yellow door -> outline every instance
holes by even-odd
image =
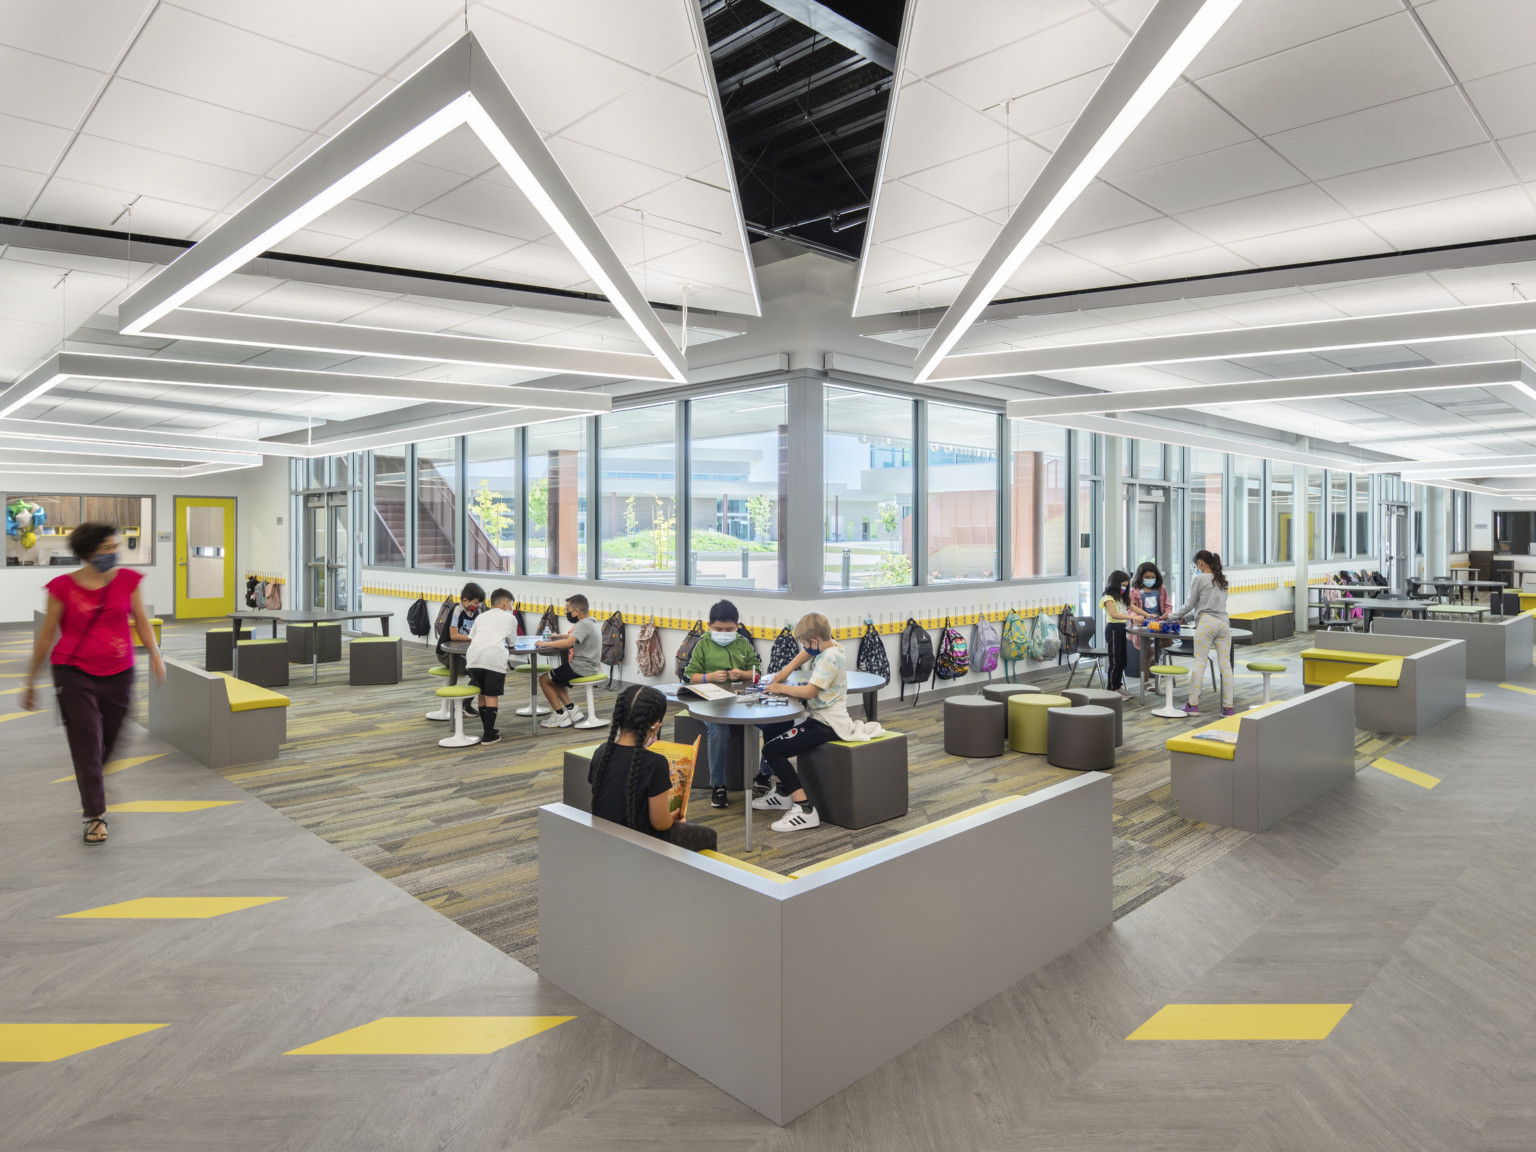
[[[198,498],[176,497],[174,531],[176,562],[175,593],[175,614],[178,619],[215,617],[235,611],[237,584],[235,538],[236,502],[234,498]]]

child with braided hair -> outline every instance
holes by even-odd
[[[657,689],[641,684],[624,689],[613,706],[609,739],[593,753],[589,774],[593,815],[693,850],[714,849],[718,840],[715,830],[676,820],[670,809],[672,782],[667,758],[648,749],[658,737],[666,712],[666,698]]]

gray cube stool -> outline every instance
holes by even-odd
[[[1111,770],[1115,765],[1115,715],[1111,709],[1089,705],[1076,707],[1055,707],[1048,710],[1047,729],[1047,762],[1054,766],[1078,771]]]
[[[1115,746],[1119,747],[1123,742],[1123,709],[1125,701],[1118,692],[1102,689],[1065,689],[1061,694],[1072,701],[1073,707],[1091,706],[1108,707],[1115,713],[1116,719]]]
[[[1003,683],[999,684],[987,684],[982,689],[982,696],[987,700],[1004,704],[1006,706],[1009,697],[1018,694],[1040,694],[1041,689],[1035,685]]]
[[[403,677],[403,637],[363,636],[353,640],[349,647],[349,684],[356,686],[367,685],[391,685],[400,683]]]
[[[235,639],[234,627],[210,628],[205,635],[205,670],[212,672],[221,671],[227,672],[233,670],[233,646]],[[239,639],[246,640],[251,638],[251,632],[243,627],[239,634]]]
[[[673,742],[691,744],[697,739],[701,739],[699,754],[692,785],[696,789],[706,789],[710,788],[708,751],[710,735],[703,722],[685,710],[677,713],[673,721]],[[729,727],[730,737],[727,755],[727,789],[733,791],[742,791],[743,784],[744,728],[738,724]]]
[[[944,751],[950,755],[969,758],[997,757],[1004,754],[1007,732],[1007,707],[1005,703],[971,695],[946,698],[944,702]]]
[[[908,811],[908,772],[907,739],[905,734],[887,728],[881,738],[864,742],[831,741],[799,756],[797,766],[804,786],[823,821],[852,830],[900,817]]]
[[[563,802],[584,812],[591,812],[591,789],[589,779],[591,760],[599,745],[595,744],[578,748],[565,749],[563,756]]]
[[[237,659],[235,673],[238,679],[264,687],[288,686],[289,682],[288,655],[288,641],[283,638],[241,640],[236,643]]]
[[[290,663],[309,664],[315,662],[314,647],[318,642],[320,663],[340,661],[342,648],[341,627],[339,623],[289,624],[286,629]]]

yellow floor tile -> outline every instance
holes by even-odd
[[[1536,695],[1536,689],[1507,683],[1500,683],[1500,687],[1506,689],[1528,694]]]
[[[1351,1004],[1172,1004],[1164,1007],[1126,1039],[1131,1040],[1298,1040],[1326,1038],[1350,1008]]]
[[[0,1023],[0,1063],[13,1062],[39,1063],[57,1060],[168,1026],[162,1023]]]
[[[495,1052],[574,1018],[569,1016],[451,1016],[447,1017],[385,1017],[290,1051],[287,1055],[405,1055],[484,1054]]]
[[[114,774],[164,756],[164,753],[143,756],[124,758],[108,762],[103,768],[103,775]],[[56,783],[73,782],[75,778],[72,774],[52,781]]]
[[[11,713],[0,714],[0,723],[11,721],[19,719],[38,716],[46,714],[43,710],[37,711],[19,711]]]
[[[111,813],[120,812],[181,813],[198,811],[241,803],[240,801],[187,801],[165,800],[141,800],[109,805],[107,811]]]
[[[1372,762],[1372,767],[1418,785],[1427,789],[1435,787],[1441,779],[1388,759],[1380,758]]]
[[[1479,692],[1480,693],[1467,693],[1466,696],[1467,699],[1477,699],[1482,698],[1484,694]]]
[[[210,918],[281,900],[286,897],[146,897],[63,915],[57,918],[189,919]]]

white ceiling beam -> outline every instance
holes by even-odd
[[[1146,423],[1113,416],[1093,415],[1071,415],[1039,419],[1039,423],[1085,431],[1150,440],[1166,444],[1248,455],[1276,461],[1356,472],[1367,471],[1368,462],[1328,454],[1288,448],[1265,441],[1248,439],[1227,433],[1205,432],[1170,425]],[[1382,470],[1391,471],[1394,465],[1382,465]]]
[[[501,430],[569,418],[577,413],[554,413],[532,409],[490,411],[480,414],[455,417],[440,416],[434,419],[417,419],[365,430],[338,432],[326,437],[315,437],[306,453],[312,457],[395,446],[431,438],[448,437],[486,431]]]
[[[62,474],[102,477],[183,479],[241,470],[252,465],[209,463],[180,467],[164,467],[92,462],[82,462],[77,458],[66,455],[46,455],[28,458],[25,464],[18,460],[13,465],[0,459],[0,474],[35,476]]]
[[[92,390],[54,386],[46,394],[50,401],[69,400],[117,408],[129,407],[154,411],[211,414],[231,419],[245,418],[277,424],[311,425],[317,428],[325,424],[327,420],[316,418],[311,420],[306,414],[257,409],[238,406],[191,402],[160,397],[128,396]]]
[[[113,442],[109,445],[93,440],[70,437],[47,437],[12,434],[8,431],[0,431],[0,447],[7,456],[21,453],[69,452],[99,456],[104,454],[137,459],[188,460],[198,463],[218,463],[245,466],[259,465],[262,459],[258,453],[206,449],[183,446]]]
[[[1536,454],[1474,457],[1428,461],[1410,461],[1387,465],[1373,465],[1369,471],[1396,473],[1409,480],[1433,476],[1454,477],[1511,476],[1528,475],[1536,478]]]
[[[967,379],[1249,357],[1389,345],[1415,345],[1474,337],[1507,336],[1536,331],[1536,302],[1519,302],[1235,329],[1146,338],[952,356],[934,370],[933,379]]]
[[[183,448],[191,452],[251,453],[304,458],[310,454],[303,445],[253,439],[206,436],[193,433],[121,428],[104,425],[84,425],[42,420],[28,420],[12,418],[0,426],[0,430],[13,437],[38,439],[57,438],[89,442],[104,447],[119,445],[147,445],[168,448]]]
[[[140,335],[159,319],[175,326],[175,312],[199,294],[461,125],[470,127],[654,357],[647,372],[652,378],[686,382],[685,358],[472,33],[464,35],[128,297],[119,308],[121,331]],[[583,357],[575,354],[559,370],[592,374]],[[549,345],[521,345],[539,350],[540,367],[548,367]]]
[[[1242,0],[1158,0],[1071,127],[918,353],[915,364],[917,383],[925,382],[1027,258],[1232,13]]]
[[[600,393],[512,386],[404,379],[241,364],[221,364],[127,356],[63,352],[53,356],[13,384],[0,389],[0,420],[67,380],[78,379],[363,397],[427,403],[441,402],[512,408],[547,408],[555,411],[587,413],[611,411],[611,399]]]
[[[1496,386],[1524,383],[1527,387],[1536,376],[1522,361],[1495,362],[1385,370],[1223,384],[1108,392],[1087,395],[1010,400],[1006,414],[1012,418],[1035,419],[1054,416],[1233,405]]]

